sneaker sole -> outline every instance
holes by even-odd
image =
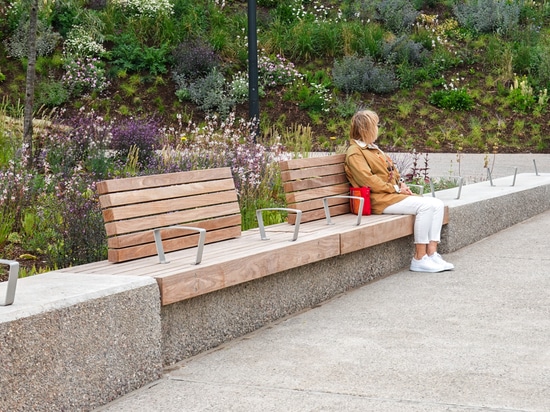
[[[435,269],[431,270],[427,269],[417,269],[409,268],[409,271],[425,273],[440,273],[446,271],[448,270],[446,269]]]

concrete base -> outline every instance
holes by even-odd
[[[14,305],[0,308],[0,358],[3,364],[0,370],[0,406],[10,411],[90,410],[157,379],[161,375],[162,368],[255,330],[273,321],[316,305],[351,289],[396,272],[408,266],[413,252],[412,236],[298,268],[160,308],[160,296],[153,278],[86,275],[55,272],[19,280]],[[519,174],[513,187],[511,177],[494,179],[494,187],[485,182],[464,186],[459,200],[455,188],[436,193],[449,206],[450,222],[444,229],[441,252],[454,251],[538,214],[550,209],[550,174],[537,176],[533,174]],[[0,283],[0,296],[5,292],[5,285]]]
[[[162,372],[161,356],[160,299],[156,282],[152,278],[95,276],[52,272],[19,280],[13,305],[0,308],[0,403],[2,411],[48,411],[91,410],[158,378]]]
[[[163,364],[169,365],[217,346],[222,343],[258,329],[273,321],[316,305],[341,293],[397,271],[410,263],[412,257],[413,245],[413,237],[407,237],[356,252],[304,266],[170,305],[162,307],[163,350]]]
[[[459,199],[457,199],[458,189],[450,189],[437,192],[436,196],[444,201],[449,207],[449,224],[442,230],[442,240],[440,251],[444,253],[455,251],[550,209],[550,174],[523,173],[516,176],[515,183],[513,176],[495,179],[492,187],[489,181],[463,186]]]

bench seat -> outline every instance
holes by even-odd
[[[331,226],[324,220],[311,221],[301,225],[299,238],[295,242],[290,241],[294,227],[288,223],[266,226],[266,233],[270,240],[261,240],[259,230],[253,229],[242,232],[240,237],[210,244],[205,247],[201,264],[194,265],[195,249],[192,248],[166,253],[168,263],[160,264],[156,256],[115,264],[106,260],[60,270],[72,273],[115,275],[150,276],[156,279],[160,290],[162,306],[191,298],[290,269],[359,250],[413,234],[414,217],[409,215],[377,215],[365,216],[361,225],[356,226],[356,217],[352,214],[333,216]]]
[[[296,241],[292,242],[288,231],[268,231],[269,240],[261,240],[258,228],[241,233],[241,237],[210,244],[205,247],[202,262],[198,265],[194,264],[195,249],[187,249],[166,253],[168,263],[160,264],[155,256],[115,264],[108,261],[97,262],[60,270],[73,273],[116,275],[150,276],[156,279],[160,289],[162,305],[166,305],[290,269],[340,255],[340,238],[336,231],[302,233]]]

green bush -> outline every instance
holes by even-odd
[[[465,88],[457,88],[459,89],[440,90],[432,92],[429,97],[429,103],[435,106],[443,109],[459,111],[467,111],[473,109],[474,101]]]
[[[51,107],[56,107],[60,106],[65,103],[69,100],[70,94],[68,90],[64,86],[62,82],[53,80],[48,80],[39,83],[36,89],[36,103],[38,107],[42,106]]]
[[[356,56],[346,56],[341,60],[334,63],[332,72],[334,85],[345,93],[356,92],[365,92],[369,91],[382,94],[392,92],[398,88],[398,83],[393,72],[388,68],[376,66],[372,58],[368,56],[360,58]]]
[[[108,36],[108,40],[112,41],[114,45],[108,56],[114,71],[138,72],[144,70],[146,70],[155,76],[159,74],[167,73],[170,62],[170,51],[168,45],[163,45],[158,48],[145,46],[140,43],[135,35],[128,33],[117,36]]]
[[[16,58],[21,59],[28,57],[28,42],[29,22],[27,19],[23,19],[6,43],[7,48],[10,55]],[[37,25],[37,33],[36,46],[37,56],[45,56],[53,52],[61,39],[60,35],[52,30],[52,27],[42,20],[38,20]]]
[[[188,90],[190,100],[198,106],[202,110],[208,113],[217,112],[223,117],[227,116],[235,105],[235,101],[230,91],[226,90],[226,82],[223,74],[214,68],[207,76],[197,79],[190,84]]]
[[[412,29],[419,13],[413,6],[409,0],[381,0],[376,6],[376,15],[377,19],[383,22],[386,27],[394,33],[398,34],[410,32]]]
[[[521,6],[519,2],[513,2],[506,0],[468,0],[457,4],[452,8],[460,24],[477,33],[481,33],[496,32],[502,34],[508,34],[515,30],[518,26]]]

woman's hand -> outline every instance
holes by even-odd
[[[403,182],[400,182],[400,193],[403,194],[409,195],[413,195],[413,193],[409,187]]]

